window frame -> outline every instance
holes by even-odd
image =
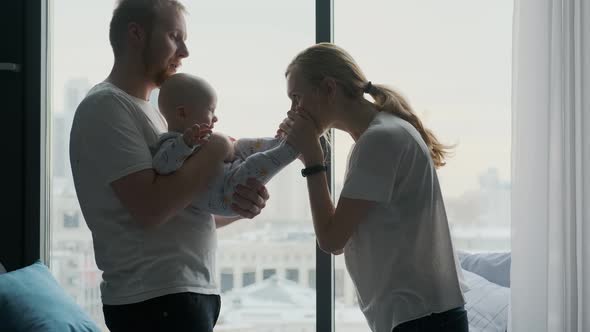
[[[323,252],[316,243],[316,332],[324,331],[335,332],[335,310],[334,259],[333,255]],[[334,4],[333,0],[316,0],[316,43],[325,42],[332,42],[334,33],[333,29],[334,25]],[[328,159],[328,167],[327,176],[330,192],[334,193],[334,152],[332,148],[333,142],[322,139],[322,146]],[[331,129],[329,137],[330,139],[334,137],[333,129]],[[335,195],[332,195],[333,200]]]
[[[21,72],[24,81],[23,92],[23,109],[24,119],[22,139],[24,143],[23,176],[20,180],[24,188],[24,201],[22,215],[23,238],[21,248],[23,255],[22,267],[29,265],[39,260],[49,264],[49,186],[50,170],[47,161],[49,160],[50,132],[51,128],[47,125],[50,121],[49,106],[48,81],[50,74],[48,44],[48,17],[50,2],[46,0],[37,2],[24,2],[24,54]]]

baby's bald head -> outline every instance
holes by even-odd
[[[176,130],[183,130],[195,123],[203,123],[207,122],[208,113],[214,111],[217,101],[217,97],[214,89],[208,82],[201,78],[196,76],[184,73],[178,73],[168,78],[161,86],[158,101],[159,108],[169,125],[169,129]]]

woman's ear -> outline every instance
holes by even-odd
[[[335,96],[337,87],[336,81],[333,78],[329,77],[325,77],[320,84],[320,89],[325,95],[329,100],[333,100]]]

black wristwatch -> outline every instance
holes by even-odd
[[[317,164],[317,165],[310,166],[303,169],[301,171],[302,176],[305,177],[324,171],[327,171],[328,169],[329,168],[325,165],[321,164]]]

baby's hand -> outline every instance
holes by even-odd
[[[196,145],[202,145],[208,142],[210,136],[212,131],[208,125],[204,124],[200,125],[195,123],[194,125],[186,129],[183,134],[183,138],[188,147],[192,147]]]

